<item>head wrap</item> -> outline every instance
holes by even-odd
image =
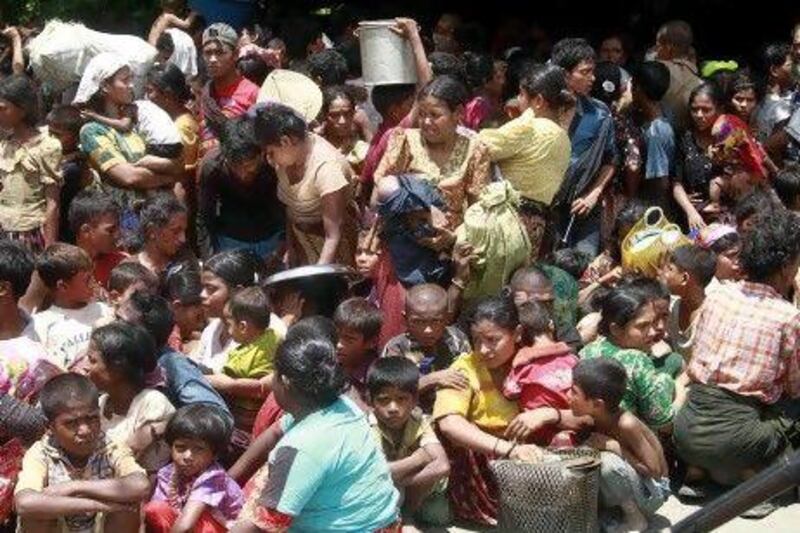
[[[763,149],[751,134],[747,125],[738,117],[728,114],[719,116],[712,128],[712,144],[710,148],[711,157],[714,162],[721,165],[739,165],[749,173],[765,179],[768,174],[765,163],[766,155]]]
[[[737,230],[733,226],[717,223],[713,223],[700,230],[695,238],[695,241],[700,248],[709,249],[716,242],[727,235],[732,234],[736,234]]]
[[[103,82],[108,79],[113,77],[118,71],[127,66],[129,66],[123,58],[113,53],[101,53],[93,58],[88,64],[82,76],[73,104],[85,104],[98,92]]]

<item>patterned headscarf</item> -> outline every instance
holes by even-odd
[[[712,128],[712,134],[713,142],[709,149],[712,160],[716,163],[722,165],[738,165],[742,167],[749,173],[764,179],[769,175],[765,163],[766,155],[763,149],[751,134],[747,125],[738,117],[728,114],[724,114],[717,119]]]

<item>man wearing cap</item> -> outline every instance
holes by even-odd
[[[256,102],[259,87],[245,78],[236,69],[238,35],[234,29],[227,24],[214,23],[205,30],[202,37],[202,54],[209,80],[202,97],[202,136],[201,157],[218,144],[216,136],[209,123],[222,121],[223,116],[231,118],[243,115]]]

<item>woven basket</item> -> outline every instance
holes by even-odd
[[[498,526],[500,531],[515,531],[585,533],[598,532],[598,499],[600,456],[597,451],[589,448],[551,449],[544,462],[534,464],[507,460],[491,461],[490,466],[498,483],[500,502]]]

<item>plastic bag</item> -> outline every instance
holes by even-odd
[[[622,246],[622,265],[625,270],[638,273],[646,277],[655,278],[659,269],[669,253],[678,247],[692,242],[682,233],[679,225],[669,222],[660,207],[650,207],[645,214],[633,227],[623,241]]]

